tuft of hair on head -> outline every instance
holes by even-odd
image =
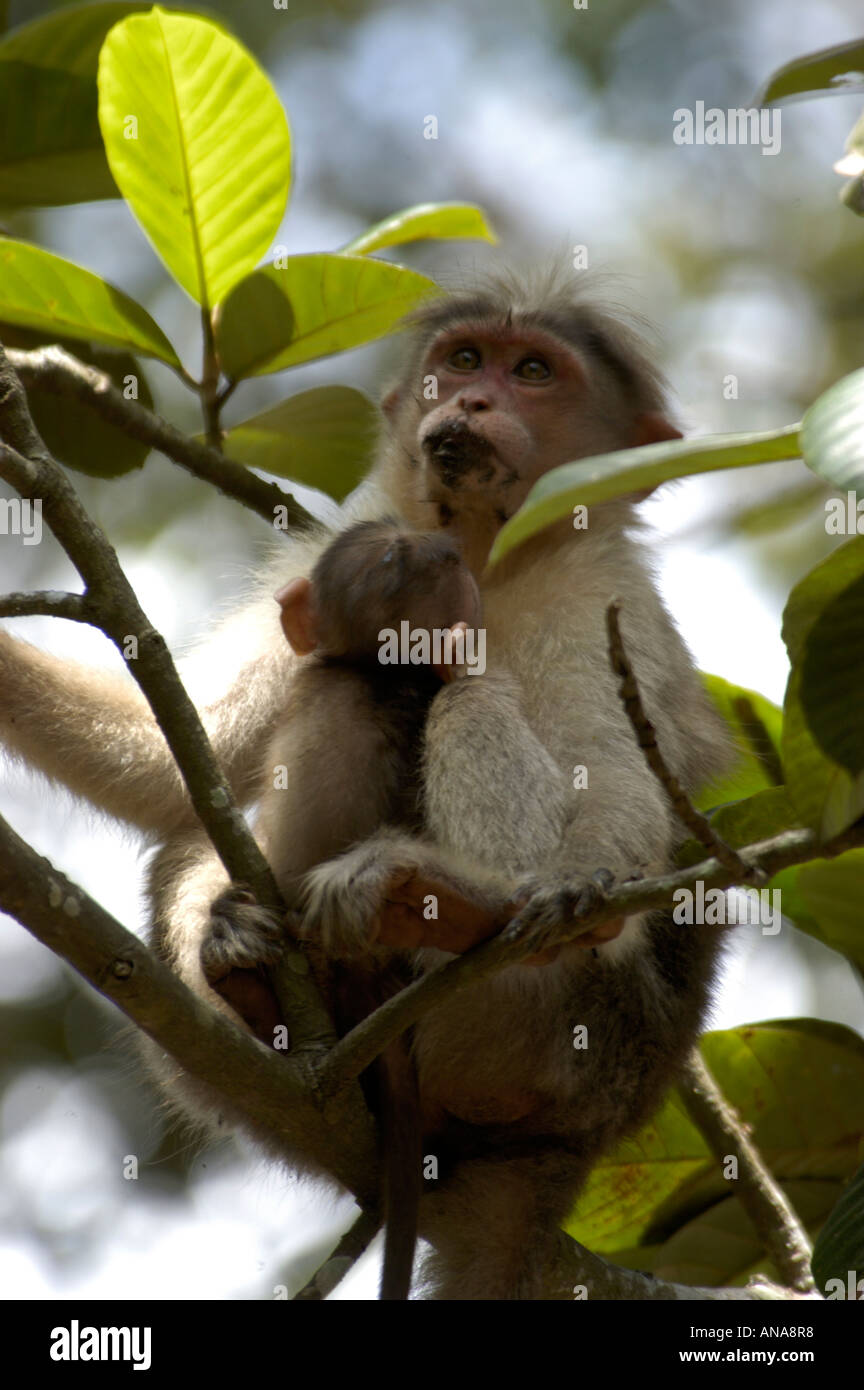
[[[549,267],[512,268],[479,274],[469,286],[443,286],[444,294],[424,302],[405,319],[405,328],[412,337],[415,366],[429,340],[444,329],[483,320],[506,327],[543,328],[602,364],[622,389],[636,414],[666,410],[668,390],[664,376],[653,361],[647,337],[651,326],[628,308],[597,296],[598,276],[578,275],[561,265]]]

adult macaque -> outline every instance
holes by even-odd
[[[619,878],[666,868],[682,831],[644,760],[618,700],[607,654],[604,613],[612,596],[620,598],[622,632],[665,758],[684,787],[693,790],[726,762],[726,738],[632,533],[632,499],[592,507],[586,531],[557,523],[484,574],[491,541],[540,476],[567,460],[679,435],[667,420],[662,379],[628,329],[565,287],[541,292],[501,279],[475,292],[446,296],[415,317],[404,372],[384,402],[385,421],[377,464],[346,510],[346,523],[393,513],[408,527],[454,536],[481,589],[487,674],[445,684],[433,697],[425,727],[421,793],[424,831],[380,829],[307,876],[305,931],[340,955],[377,939],[417,948],[416,970],[438,961],[447,921],[475,911],[493,926],[516,900],[538,933],[590,891],[598,870]],[[705,927],[678,929],[662,914],[628,919],[615,938],[566,947],[548,965],[512,967],[447,999],[416,1026],[412,1047],[425,1129],[424,1152],[439,1158],[439,1185],[421,1203],[420,1228],[433,1247],[422,1273],[430,1296],[448,1299],[540,1299],[554,1258],[559,1225],[595,1160],[650,1116],[699,1033],[717,953],[719,937]],[[7,745],[103,808],[159,836],[164,845],[155,862],[156,941],[187,982],[215,1003],[200,961],[212,962],[211,904],[227,887],[224,872],[196,830],[181,783],[148,709],[135,691],[32,650],[4,634],[0,648],[0,731]],[[258,632],[258,652],[202,713],[215,748],[241,800],[262,795],[265,750],[290,701],[296,661],[279,635],[272,588],[309,574],[324,541],[306,537],[281,550],[240,622]],[[221,969],[253,967],[260,961],[261,932],[241,925],[221,941]],[[173,1067],[165,1078],[181,1104],[199,1096]],[[432,883],[440,919],[428,922],[422,911]],[[587,1049],[574,1049],[575,1026],[587,1027]],[[573,768],[585,766],[588,785],[575,790]]]

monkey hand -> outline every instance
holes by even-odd
[[[614,881],[610,870],[600,869],[589,876],[576,874],[548,877],[533,875],[522,878],[516,895],[518,910],[505,929],[505,937],[532,945],[531,953],[522,960],[523,965],[542,965],[556,959],[561,949],[560,937],[562,929],[587,913],[605,899]],[[590,949],[616,938],[623,929],[626,919],[622,917],[605,922],[566,944],[584,949]]]
[[[259,906],[250,892],[241,886],[233,885],[211,904],[209,925],[200,948],[202,970],[209,985],[237,1012],[259,1039],[272,1046],[274,1028],[283,1022],[274,993],[265,974],[266,967],[279,959],[283,934],[282,921],[273,913]]]

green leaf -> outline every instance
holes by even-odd
[[[813,569],[792,591],[783,616],[783,634],[793,668],[784,705],[783,760],[790,795],[804,822],[825,836],[841,831],[864,811],[864,709],[860,696],[859,648],[864,632],[864,538],[854,537]]]
[[[290,138],[285,114],[269,81],[248,51],[216,24],[200,18],[164,12],[157,5],[150,15],[129,17],[110,31],[99,59],[99,118],[110,168],[121,191],[169,271],[192,298],[206,308],[214,306],[262,259],[279,227],[286,205],[290,174]],[[131,117],[138,125],[129,139]]]
[[[131,438],[122,430],[104,420],[83,402],[59,395],[39,386],[38,382],[27,387],[28,403],[36,428],[53,456],[67,466],[87,475],[107,479],[118,477],[142,466],[150,451],[150,445]],[[71,352],[79,359],[107,374],[121,391],[125,389],[129,378],[134,376],[137,387],[137,401],[148,408],[153,409],[153,401],[148,382],[137,359],[128,352],[118,353],[74,340],[54,339],[57,344]],[[44,335],[6,323],[0,323],[0,341],[7,347],[30,349],[43,345]]]
[[[800,921],[792,901],[788,906],[789,913],[798,926],[854,962],[864,973],[864,923],[860,906],[864,898],[864,849],[854,849],[832,860],[814,860],[795,869],[795,886],[810,916]],[[787,900],[783,898],[783,911],[787,912]]]
[[[98,122],[96,77],[98,54],[107,31],[122,18],[145,9],[147,5],[111,2],[68,7],[13,30],[0,44],[0,206],[36,205],[52,206],[119,196],[107,162]]]
[[[176,353],[165,335],[143,307],[119,290],[89,271],[30,244],[0,237],[0,320],[38,330],[43,334],[42,341],[53,341],[62,336],[91,341],[157,358],[175,367],[180,365]]]
[[[845,1189],[821,1231],[814,1248],[811,1266],[818,1286],[824,1293],[829,1279],[839,1279],[845,1291],[845,1297],[856,1297],[858,1279],[864,1280],[864,1166],[862,1166]],[[849,1272],[854,1291],[850,1290]],[[830,1291],[836,1298],[839,1290]]]
[[[447,239],[459,238],[484,240],[494,243],[498,240],[487,222],[481,209],[474,205],[454,203],[428,203],[414,206],[396,213],[374,225],[343,248],[345,254],[364,255],[377,250],[426,238]]]
[[[864,492],[864,369],[854,372],[837,382],[817,399],[804,415],[801,426],[801,447],[804,460],[812,471],[844,491],[859,488]],[[846,534],[845,498],[839,518],[841,525],[833,534]],[[857,516],[853,518],[852,531],[856,528]]]
[[[232,379],[279,370],[369,342],[392,331],[408,311],[429,296],[441,292],[432,280],[402,267],[361,257],[332,254],[314,254],[286,257],[281,269],[272,264],[255,272],[235,287],[220,310],[217,321],[217,344],[223,368]]]
[[[784,705],[783,746],[783,762],[789,795],[804,825],[813,828],[824,841],[853,823],[864,810],[864,784],[826,756],[817,743],[810,729],[800,700],[801,672],[794,669],[788,683]]]
[[[772,1171],[782,1183],[803,1178],[808,1186],[827,1183],[814,1212],[816,1220],[831,1206],[831,1191],[839,1195],[841,1184],[858,1165],[858,1136],[864,1126],[864,1043],[852,1030],[839,1025],[804,1019],[759,1023],[708,1034],[701,1045],[707,1065],[724,1094],[753,1131],[754,1140]],[[699,1217],[713,1211],[736,1191],[674,1092],[651,1124],[597,1165],[565,1229],[591,1250],[641,1269],[645,1247],[654,1252]],[[686,1252],[676,1251],[664,1266],[664,1276],[723,1283],[730,1271],[743,1270],[759,1256],[758,1247],[731,1253],[723,1226],[712,1235],[713,1221],[705,1221],[699,1273],[679,1271]],[[648,1265],[657,1267],[649,1254]]]
[[[711,826],[726,843],[736,848],[770,838],[800,824],[794,807],[784,787],[770,787],[732,805],[721,807],[711,818]]]
[[[777,431],[710,436],[695,440],[677,440],[612,452],[568,463],[545,474],[532,488],[521,509],[500,529],[489,556],[490,567],[526,540],[549,525],[571,515],[576,504],[589,506],[630,493],[651,490],[670,480],[692,475],[799,457],[798,426]]]
[[[738,756],[732,769],[709,787],[699,801],[701,808],[735,802],[777,785],[783,779],[779,753],[782,735],[782,711],[763,695],[714,675],[702,673],[702,680],[715,705],[730,727],[735,739]]]
[[[856,776],[864,772],[864,624],[864,573],[827,604],[808,634],[801,670],[800,696],[809,727],[821,748],[834,761]]]
[[[762,106],[791,97],[811,95],[820,92],[848,93],[864,89],[864,42],[858,40],[811,53],[782,66],[773,73],[754,105]]]
[[[340,501],[357,485],[369,467],[378,421],[378,412],[370,400],[359,391],[343,386],[328,386],[300,393],[231,428],[225,442],[226,452],[238,460],[269,473],[322,490]]]

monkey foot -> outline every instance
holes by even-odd
[[[251,893],[241,886],[233,885],[212,903],[208,930],[201,943],[200,956],[203,973],[210,987],[237,1012],[253,1033],[263,1042],[272,1046],[275,1028],[283,1022],[275,994],[266,976],[265,967],[277,959],[281,949],[282,926],[274,915],[259,907]]]

